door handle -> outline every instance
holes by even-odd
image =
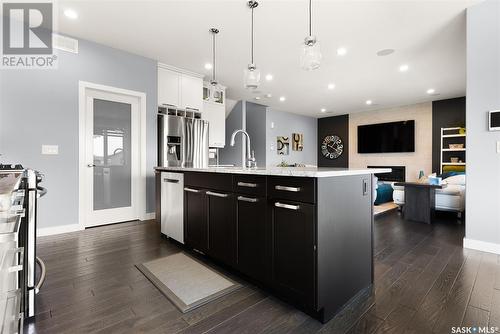
[[[237,185],[243,187],[256,188],[257,186],[257,184],[255,183],[239,182],[238,181]]]
[[[292,210],[299,210],[300,208],[300,206],[298,205],[294,205],[286,204],[278,202],[276,202],[275,205],[275,207],[277,207]]]
[[[219,193],[210,191],[207,191],[206,194],[210,196],[212,196],[224,198],[228,197],[228,194]]]
[[[258,202],[258,199],[256,198],[251,198],[242,196],[238,196],[237,199],[239,201],[249,202],[254,203]]]
[[[362,190],[363,196],[366,196],[368,193],[368,183],[366,179],[363,179],[362,182]]]
[[[293,192],[298,192],[302,189],[299,187],[293,187],[277,185],[276,184],[275,189],[278,190]]]
[[[87,164],[87,167],[92,168],[97,166],[94,164]]]
[[[173,183],[177,183],[180,181],[175,179],[164,178],[164,182]]]
[[[188,192],[197,193],[198,193],[201,191],[199,190],[185,187],[184,190]]]

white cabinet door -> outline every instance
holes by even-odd
[[[203,108],[202,119],[209,121],[209,147],[214,147],[223,148],[225,145],[225,110],[224,106],[210,102],[204,102]]]
[[[181,74],[179,73],[162,68],[158,68],[158,105],[169,104],[169,105],[180,106],[180,86]]]
[[[196,109],[202,112],[203,108],[203,79],[194,77],[188,75],[182,74],[181,77],[181,101],[180,108],[189,108]]]

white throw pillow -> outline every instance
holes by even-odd
[[[445,180],[447,184],[464,185],[466,184],[466,178],[465,174],[460,174],[462,175],[456,175],[446,178]]]

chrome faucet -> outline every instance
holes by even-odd
[[[238,133],[241,133],[246,136],[247,140],[247,147],[246,152],[247,150],[246,167],[249,168],[256,168],[257,166],[256,160],[255,157],[255,152],[251,150],[251,143],[249,134],[244,130],[240,129],[234,131],[231,137],[230,143],[230,147],[235,145],[235,138]]]

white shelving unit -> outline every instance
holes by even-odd
[[[466,134],[459,133],[461,127],[451,127],[449,128],[441,128],[440,164],[440,168],[441,174],[443,171],[443,166],[466,166],[466,159],[465,155],[466,149],[465,144],[465,140],[461,140],[460,142],[453,142],[453,138],[465,138]],[[446,152],[465,152],[459,155],[464,157],[462,162],[457,162],[455,163],[450,161],[450,156],[447,154],[443,154]],[[449,148],[449,144],[461,143],[464,142],[464,148]],[[443,146],[446,145],[446,147]]]

